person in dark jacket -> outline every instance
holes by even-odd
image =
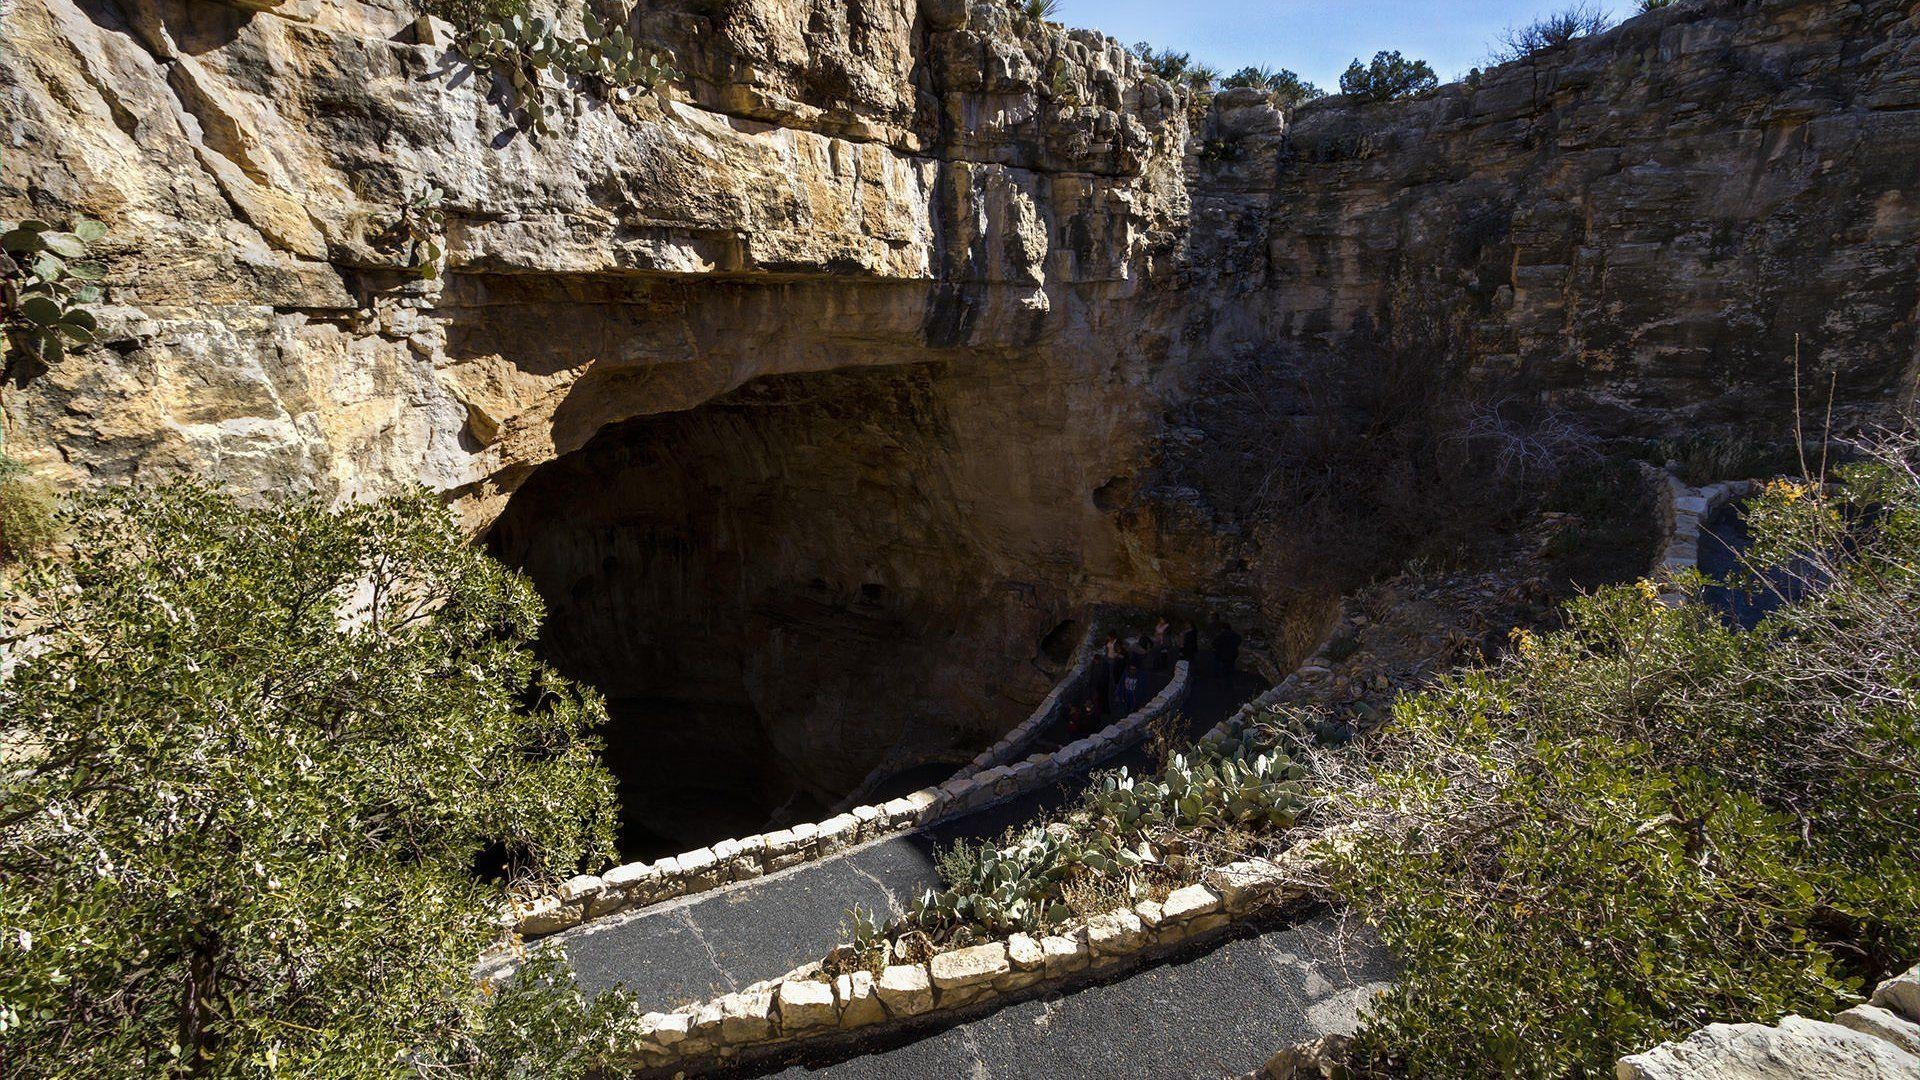
[[[1197,630],[1193,623],[1189,621],[1182,624],[1182,630],[1179,637],[1179,659],[1188,662],[1190,666],[1197,656],[1198,644],[1198,635]]]
[[[1227,623],[1223,621],[1213,638],[1213,649],[1219,673],[1224,677],[1231,677],[1237,666],[1237,659],[1243,638]]]
[[[1115,669],[1112,652],[1116,639],[1109,634],[1106,644],[1094,654],[1090,676],[1092,697],[1091,709],[1094,717],[1104,717],[1108,712],[1118,674]]]
[[[1118,695],[1118,713],[1123,716],[1129,715],[1137,708],[1140,689],[1140,673],[1137,665],[1129,663],[1122,678]]]

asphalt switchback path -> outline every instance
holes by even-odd
[[[846,911],[856,903],[876,912],[901,912],[921,891],[938,883],[933,853],[958,839],[992,837],[1076,798],[1087,782],[1084,776],[925,829],[898,835],[773,875],[614,918],[595,921],[550,939],[564,949],[582,986],[592,991],[622,984],[647,1008],[667,1010],[729,992],[818,959],[842,938]],[[1240,673],[1228,680],[1215,675],[1196,680],[1183,713],[1189,738],[1203,733],[1265,687],[1258,679]],[[1124,764],[1138,772],[1149,764],[1144,750],[1135,747],[1101,764],[1101,769]]]
[[[1250,1073],[1281,1047],[1329,1033],[1354,1031],[1359,1006],[1393,976],[1392,964],[1362,928],[1323,913],[1295,926],[1270,928],[1139,970],[1113,981],[1023,1001],[961,1023],[901,1033],[885,1041],[813,1056],[791,1055],[728,1075],[777,1076],[784,1080],[907,1080],[915,1078],[978,1080],[1112,1080],[1116,1078],[1218,1080]]]

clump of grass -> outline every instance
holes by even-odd
[[[19,561],[46,550],[58,538],[57,499],[49,486],[29,472],[24,464],[0,454],[0,564]]]

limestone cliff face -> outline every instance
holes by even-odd
[[[1909,2],[1687,1],[1595,40],[1411,103],[1311,105],[1288,122],[1247,92],[1223,93],[1204,116],[1104,36],[1027,22],[1001,0],[645,0],[624,17],[634,35],[671,49],[681,75],[666,93],[619,102],[572,95],[546,136],[515,130],[490,86],[400,0],[286,0],[270,12],[196,0],[3,0],[0,216],[107,222],[104,340],[5,399],[8,447],[73,486],[194,473],[264,497],[303,491],[354,499],[421,482],[443,491],[548,596],[557,658],[633,705],[634,740],[686,748],[654,764],[683,783],[714,755],[756,760],[769,814],[785,799],[832,801],[900,739],[959,742],[1010,723],[1051,677],[1040,645],[1089,600],[1184,601],[1286,619],[1285,604],[1259,595],[1249,542],[1191,505],[1146,505],[1135,495],[1167,413],[1211,363],[1292,343],[1321,347],[1384,321],[1415,291],[1444,306],[1481,374],[1511,376],[1611,433],[1779,415],[1793,334],[1803,334],[1810,386],[1837,372],[1844,416],[1909,398],[1920,363],[1920,13]],[[408,270],[390,231],[409,193],[428,183],[447,190],[446,275],[429,283]],[[699,831],[665,805],[646,828],[680,840]]]
[[[689,407],[762,374],[924,358],[924,350],[1033,348],[1064,320],[1048,318],[1051,291],[1129,289],[1171,245],[1186,202],[1178,166],[1186,129],[1171,94],[1104,39],[1016,25],[1001,4],[741,2],[635,13],[635,31],[673,46],[691,76],[673,99],[614,105],[580,97],[548,138],[515,133],[488,97],[490,80],[421,36],[403,4],[292,0],[271,14],[186,0],[19,0],[9,14],[4,64],[10,143],[0,201],[8,213],[93,214],[109,223],[113,350],[62,371],[13,407],[21,444],[56,448],[73,473],[109,477],[210,463],[242,486],[358,493],[419,481],[460,492],[478,521],[490,517],[525,469],[582,444],[607,420]],[[449,273],[444,289],[411,282],[384,231],[413,187],[428,181],[449,192]]]
[[[1821,3],[1696,0],[1632,20],[1606,35],[1499,68],[1415,102],[1358,107],[1338,98],[1304,107],[1287,126],[1243,93],[1225,95],[1199,134],[1207,150],[1194,163],[1194,265],[1235,269],[1208,278],[1207,345],[1218,353],[1288,339],[1329,340],[1390,316],[1396,297],[1435,297],[1450,310],[1477,370],[1486,377],[1521,377],[1561,407],[1586,413],[1602,432],[1666,433],[1684,425],[1745,423],[1774,438],[1789,430],[1794,339],[1801,338],[1805,382],[1821,401],[1837,375],[1839,409],[1866,418],[1913,402],[1920,344],[1920,9],[1907,2]]]

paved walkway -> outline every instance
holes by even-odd
[[[923,890],[939,883],[932,856],[956,839],[990,837],[1076,798],[1086,781],[1083,777],[922,830],[887,838],[852,851],[721,890],[701,894],[625,916],[595,921],[551,939],[565,950],[580,983],[591,991],[623,984],[648,1008],[665,1010],[709,998],[779,974],[816,959],[841,939],[846,910],[857,903],[875,911],[901,911]],[[1242,674],[1230,681],[1204,677],[1191,688],[1184,715],[1188,737],[1199,735],[1265,688],[1258,679]],[[1150,765],[1144,750],[1135,747],[1102,764],[1102,768],[1124,764],[1137,772]]]
[[[788,1057],[727,1075],[848,1080],[954,1077],[969,1080],[1090,1080],[1236,1077],[1254,1070],[1279,1048],[1331,1032],[1352,1032],[1358,1008],[1370,991],[1384,987],[1394,968],[1361,928],[1324,913],[1297,926],[1270,929],[1135,972],[1121,980],[1013,1004],[960,1024],[899,1034],[886,1042],[819,1057]]]

